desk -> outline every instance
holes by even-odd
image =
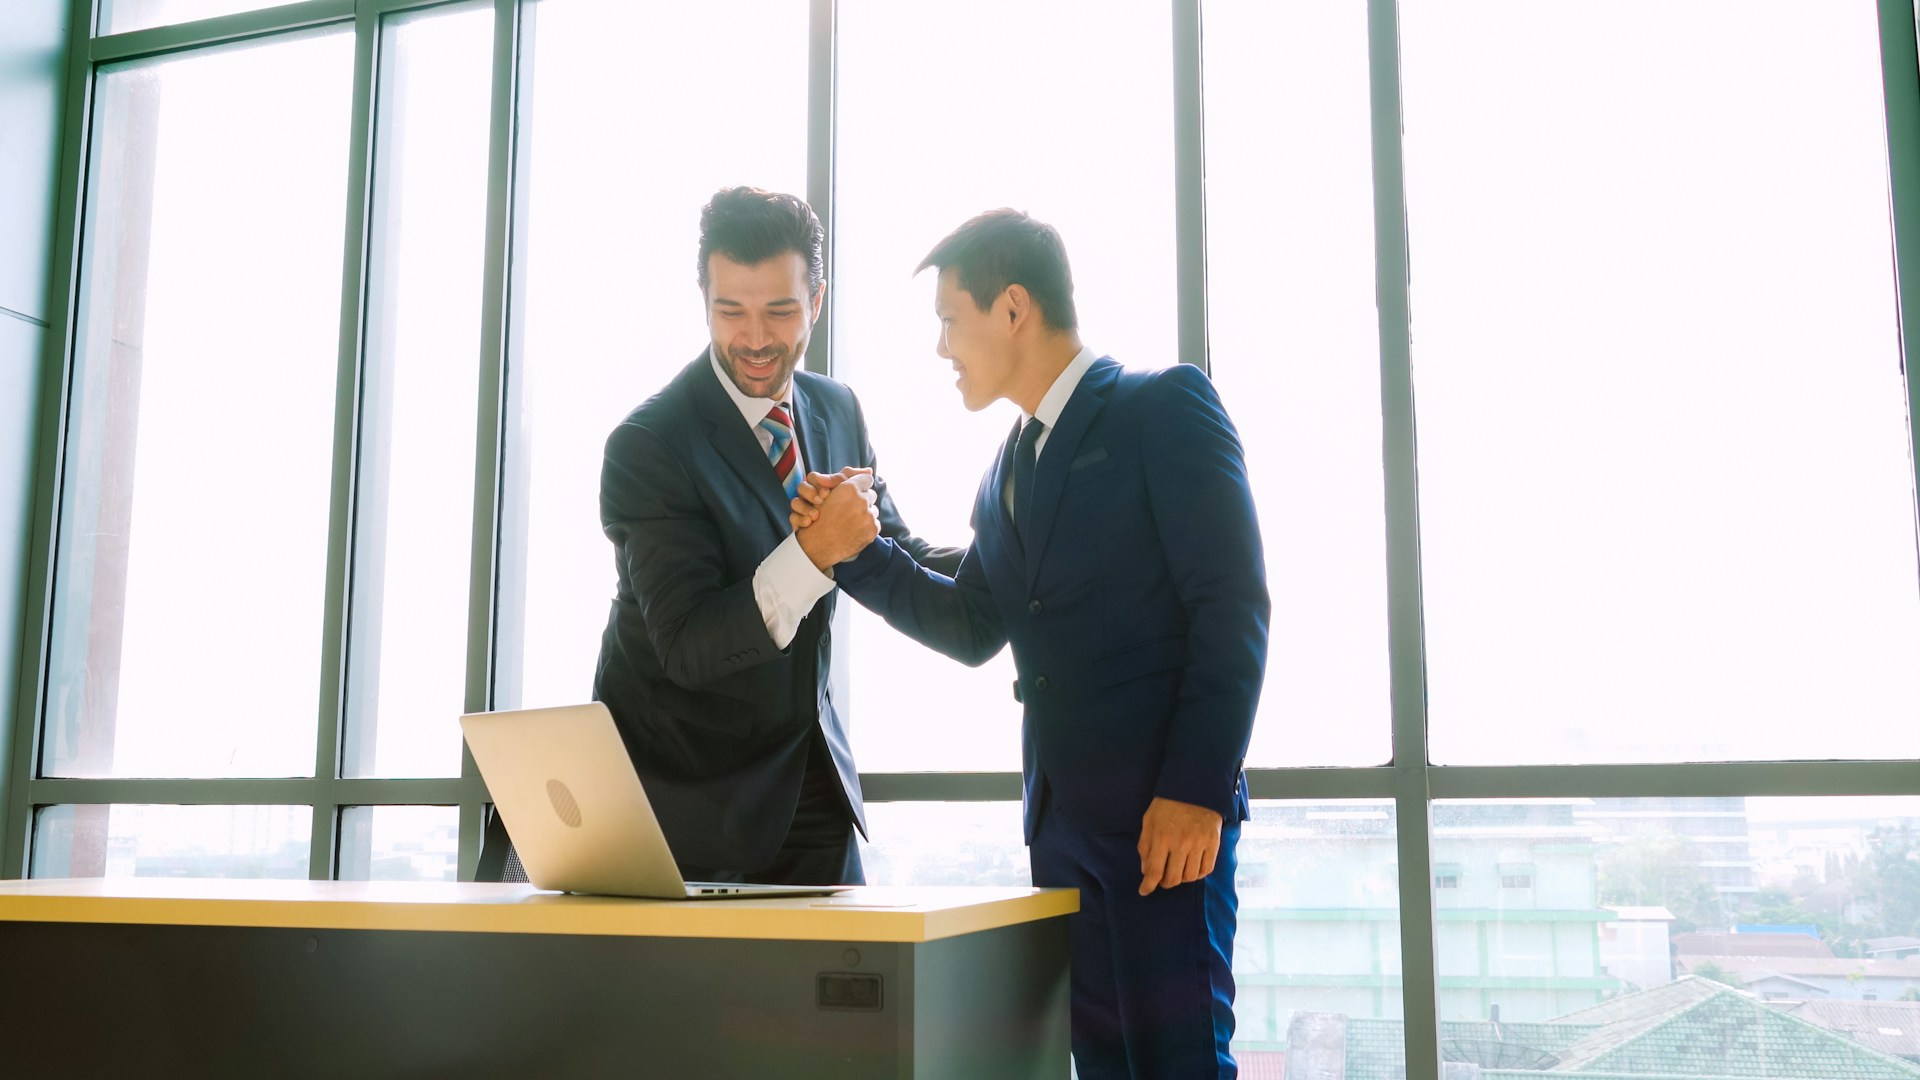
[[[1079,906],[1074,890],[867,887],[829,897],[670,902],[554,894],[514,884],[121,879],[0,881],[0,1070],[18,1076],[605,1076],[867,1080],[1063,1078],[1068,1074],[1068,943],[1065,917]]]

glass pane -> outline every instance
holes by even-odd
[[[1402,5],[1425,614],[1434,760],[1452,763],[1920,756],[1911,689],[1920,682],[1920,599],[1908,430],[1891,263],[1876,6],[1868,0],[1815,4],[1637,0],[1593,8],[1510,0]]]
[[[347,729],[341,767],[348,776],[452,776],[462,765],[457,717],[464,710],[468,601],[487,185],[492,8],[467,6],[389,22],[383,27],[381,108],[375,138],[372,247],[359,467]]]
[[[779,0],[745,0],[669,6],[610,0],[544,0],[533,9],[537,30],[521,96],[526,209],[522,282],[516,289],[519,357],[509,398],[518,424],[509,432],[496,700],[500,707],[557,705],[587,701],[615,582],[613,550],[599,529],[598,488],[604,441],[620,420],[702,352],[709,340],[696,274],[699,211],[716,190],[741,184],[806,195],[808,5]],[[716,78],[714,43],[722,40],[729,58],[750,58],[752,76]],[[607,41],[644,43],[633,63],[607,63]]]
[[[321,33],[100,69],[97,83],[57,566],[43,768],[55,776],[182,776],[311,775],[320,673],[353,45],[348,33]]]
[[[338,876],[339,880],[457,881],[459,818],[458,806],[360,806],[342,808]]]
[[[84,877],[202,877],[306,879],[310,874],[311,807],[282,805],[206,806],[120,804],[41,807],[35,814],[29,876],[37,878]]]
[[[99,34],[110,34],[150,28],[158,26],[269,8],[284,4],[287,0],[100,0]]]
[[[1239,905],[1234,961],[1237,1028],[1232,1046],[1244,1077],[1277,1076],[1289,1065],[1293,1076],[1343,1075],[1304,1070],[1338,1033],[1348,1033],[1364,1057],[1351,1058],[1346,1076],[1405,1075],[1400,1033],[1401,995],[1396,852],[1392,805],[1385,802],[1298,803],[1262,800],[1243,828],[1236,879]],[[999,803],[870,803],[867,812],[873,843],[861,849],[870,884],[1029,886],[1031,879],[1018,802]]]
[[[1240,908],[1235,953],[1237,1027],[1233,1045],[1244,1075],[1279,1075],[1298,1076],[1405,1076],[1404,1042],[1399,1033],[1402,1005],[1395,816],[1391,802],[1300,803],[1261,800],[1254,804],[1253,818],[1243,826],[1237,879]],[[1344,1074],[1325,1066],[1344,1060]]]
[[[1022,806],[1016,802],[890,802],[866,804],[866,813],[870,842],[861,842],[860,852],[868,885],[956,885],[1031,886],[1031,874],[1024,836]]]
[[[937,325],[932,313],[933,276],[912,270],[941,237],[982,210],[1009,205],[1059,228],[1072,264],[1081,329],[1087,345],[1134,367],[1160,367],[1176,361],[1170,28],[1167,6],[1142,0],[1103,4],[1096,19],[1079,4],[1006,0],[969,4],[964,15],[885,0],[846,0],[838,6],[833,369],[859,393],[881,468],[910,528],[937,544],[965,544],[973,495],[1019,413],[1008,403],[969,415],[952,389],[950,365],[935,354]],[[1011,697],[1012,663],[1006,653],[978,670],[966,669],[907,639],[855,604],[842,648],[851,650],[849,702],[862,767],[878,771],[1016,769],[1020,710]]]
[[[1912,1001],[1920,999],[1920,965],[1900,954],[1920,946],[1914,935],[1920,895],[1920,798],[1698,798],[1560,800],[1438,802],[1433,813],[1433,857],[1453,864],[1455,884],[1435,891],[1443,1048],[1449,1061],[1576,1074],[1723,1077],[1906,1077],[1916,1070],[1881,1054],[1914,1054]]]
[[[1247,762],[1259,766],[1379,764],[1390,757],[1382,439],[1374,275],[1367,13],[1365,4],[1211,3],[1203,7],[1208,238],[1208,324],[1212,375],[1238,424],[1261,521],[1273,607],[1265,686]]]

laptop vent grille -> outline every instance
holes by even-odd
[[[558,816],[567,826],[576,828],[581,825],[582,819],[579,807],[573,793],[558,779],[549,779],[546,788],[551,802]]]

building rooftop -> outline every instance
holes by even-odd
[[[1842,1034],[1863,1045],[1887,1054],[1910,1060],[1920,1060],[1920,1002],[1822,1000],[1818,1001],[1770,1002],[1770,1006]]]
[[[1671,940],[1674,951],[1682,956],[1776,956],[1833,957],[1833,951],[1820,938],[1799,934],[1773,933],[1734,933],[1723,931],[1699,931],[1674,935]]]
[[[1682,953],[1678,958],[1679,966],[1692,970],[1711,964],[1726,973],[1748,980],[1769,975],[1840,978],[1857,975],[1862,977],[1920,979],[1920,958],[1887,959],[1816,956],[1729,955],[1713,956]]]
[[[1442,1022],[1440,1034],[1444,1059],[1486,1080],[1564,1075],[1593,1080],[1874,1080],[1920,1080],[1920,1067],[1860,1040],[1837,1024],[1856,1023],[1861,1017],[1835,1014],[1835,1025],[1817,1023],[1710,980],[1690,977],[1651,990],[1621,996],[1551,1021],[1530,1023]],[[1405,1080],[1404,1025],[1398,1020],[1351,1019],[1334,1014],[1297,1012],[1289,1036],[1289,1075],[1342,1080]]]

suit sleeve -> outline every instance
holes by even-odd
[[[685,688],[697,688],[716,679],[771,660],[783,653],[770,636],[758,606],[751,577],[725,581],[720,529],[677,458],[654,431],[629,422],[618,427],[606,442],[600,492],[602,524],[642,613],[650,642],[668,679]]]
[[[876,508],[879,514],[880,535],[893,541],[914,561],[943,575],[952,576],[956,574],[967,548],[937,546],[911,533],[901,515],[877,466],[876,456],[869,440],[862,410],[856,397],[853,403],[863,465],[875,470]],[[840,573],[837,569],[835,576],[837,581]]]
[[[1155,795],[1212,808],[1231,820],[1236,812],[1237,780],[1248,744],[1264,673],[1270,609],[1259,530],[1240,441],[1208,377],[1192,365],[1179,364],[1161,374],[1150,389],[1142,434],[1149,509],[1164,551],[1172,583],[1188,618],[1187,658]]]
[[[841,590],[883,618],[897,630],[932,649],[969,666],[980,666],[997,654],[1008,640],[974,547],[953,550],[961,554],[952,578],[924,565],[896,540],[882,535],[851,561],[836,566],[836,580]]]

